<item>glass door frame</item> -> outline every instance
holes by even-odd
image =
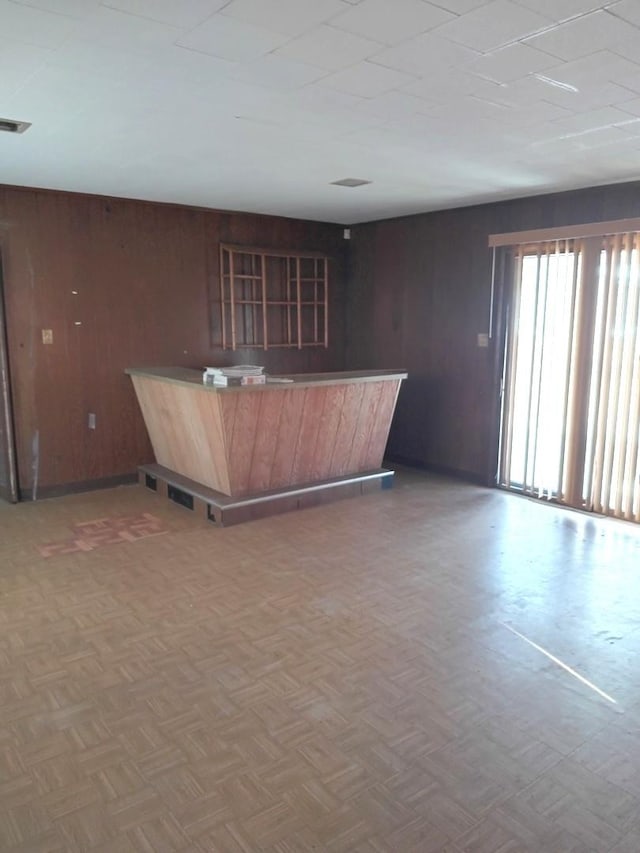
[[[609,224],[629,226],[605,233],[593,231],[580,238],[570,238],[582,257],[579,296],[575,304],[570,359],[567,368],[567,380],[573,388],[568,397],[563,430],[570,438],[561,454],[557,495],[537,494],[523,486],[523,493],[553,501],[565,506],[640,522],[638,484],[632,485],[640,470],[637,404],[640,393],[640,367],[637,363],[637,355],[640,350],[638,260],[640,249],[640,220],[622,221]],[[603,504],[592,481],[593,470],[609,470],[609,463],[596,450],[596,434],[599,444],[602,428],[598,411],[601,382],[607,388],[614,379],[601,375],[602,365],[597,366],[596,338],[601,347],[615,334],[619,337],[607,313],[611,310],[602,304],[610,299],[603,288],[603,275],[616,282],[615,291],[624,302],[633,295],[634,314],[625,324],[626,343],[621,343],[619,357],[623,358],[622,346],[626,348],[623,372],[626,394],[619,416],[624,428],[618,431],[615,414],[605,422],[607,440],[625,460],[626,469],[622,470],[622,460],[614,465],[617,472],[616,490],[623,488],[618,481],[623,476],[626,491],[615,505]],[[490,465],[495,465],[494,485],[518,492],[517,486],[510,485],[509,462],[503,446],[513,400],[506,387],[515,367],[509,363],[513,355],[509,339],[519,319],[511,313],[517,309],[517,291],[516,270],[530,252],[528,244],[536,232],[520,232],[528,241],[503,243],[501,270],[495,279],[496,303],[494,317],[500,324],[500,334],[495,342],[495,377],[499,377],[498,394],[500,416],[496,419],[490,454]],[[632,251],[635,257],[634,274],[631,278]],[[623,283],[621,268],[628,268]],[[511,258],[511,269],[503,258]]]

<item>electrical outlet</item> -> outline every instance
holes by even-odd
[[[52,329],[42,329],[42,343],[48,345],[53,344],[53,333]]]
[[[89,413],[88,416],[88,428],[92,430],[96,430],[96,417],[95,413]]]
[[[478,333],[477,338],[477,346],[480,348],[488,348],[489,344],[489,337],[487,333]]]

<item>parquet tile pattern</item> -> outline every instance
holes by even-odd
[[[634,853],[640,850],[640,625],[640,530],[620,522],[601,520],[431,476],[404,472],[394,489],[229,528],[218,528],[137,486],[0,509],[0,850],[9,853],[421,853]],[[615,699],[613,704],[509,630],[510,625]],[[91,549],[51,550],[43,560],[37,546],[91,536]],[[140,524],[165,535],[119,536]]]
[[[127,541],[131,541],[167,532],[166,528],[161,524],[160,520],[149,513],[142,513],[135,516],[119,516],[103,518],[78,523],[71,526],[71,537],[65,540],[45,544],[38,547],[41,556],[46,557],[62,554],[69,554],[79,551],[89,551],[103,546]]]

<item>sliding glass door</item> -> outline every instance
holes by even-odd
[[[514,257],[514,277],[508,308],[507,335],[499,475],[500,485],[539,497],[640,522],[639,444],[640,424],[640,270],[639,235],[634,232],[605,237],[550,241],[517,246]]]
[[[587,459],[583,487],[584,504],[594,511],[640,521],[639,441],[640,429],[640,335],[639,331],[640,279],[639,234],[615,235],[607,240],[601,251],[598,272],[598,294],[594,330],[594,342],[587,422]]]

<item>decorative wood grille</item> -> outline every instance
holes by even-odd
[[[221,245],[220,254],[221,309],[222,317],[222,345],[224,349],[251,348],[269,349],[279,347],[297,348],[310,347],[328,347],[328,257],[320,253],[289,251],[277,251],[259,248]]]

